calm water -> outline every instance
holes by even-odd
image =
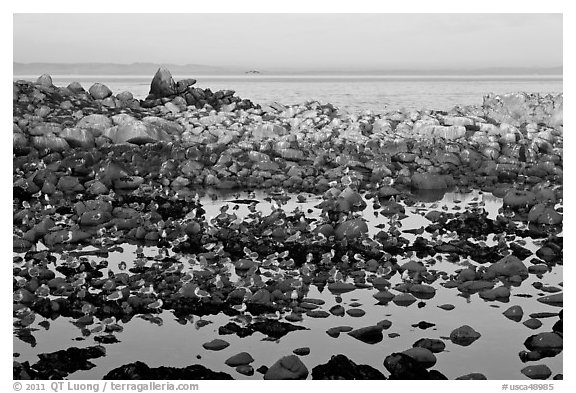
[[[158,326],[137,317],[122,325],[125,329],[116,335],[120,343],[106,345],[106,357],[91,360],[97,367],[87,371],[79,371],[70,375],[68,379],[100,379],[111,370],[122,365],[139,360],[152,367],[165,366],[183,367],[193,364],[201,364],[213,370],[226,372],[238,379],[248,379],[223,363],[227,358],[241,351],[247,351],[256,359],[252,366],[271,365],[281,357],[292,353],[294,349],[306,346],[311,348],[311,354],[301,358],[310,371],[316,365],[326,363],[333,354],[344,354],[358,364],[368,364],[384,372],[383,361],[387,355],[408,349],[420,338],[446,338],[454,328],[467,324],[482,334],[481,338],[468,347],[458,346],[445,339],[446,351],[435,355],[438,360],[435,368],[451,379],[472,372],[482,372],[490,379],[527,379],[519,372],[525,366],[518,357],[526,338],[539,332],[550,331],[557,318],[542,318],[543,326],[535,331],[504,317],[501,313],[512,305],[520,305],[524,310],[524,321],[529,313],[546,311],[559,312],[558,308],[536,302],[539,292],[531,284],[537,281],[557,287],[563,280],[563,266],[556,266],[540,280],[533,274],[518,287],[513,287],[509,303],[483,301],[476,293],[468,298],[458,296],[459,291],[442,287],[439,280],[432,284],[437,290],[436,295],[421,309],[415,303],[408,307],[401,307],[394,304],[379,305],[372,296],[378,291],[374,289],[358,289],[341,295],[340,304],[349,310],[351,302],[359,302],[366,314],[360,318],[331,316],[324,319],[304,317],[304,321],[294,323],[311,329],[292,332],[276,341],[263,341],[264,335],[259,332],[243,339],[233,335],[218,336],[218,328],[231,320],[222,314],[194,318],[194,323],[200,319],[212,322],[198,329],[193,323],[180,325],[169,311],[162,311],[163,326]],[[96,345],[92,336],[82,341],[73,340],[82,335],[71,319],[60,317],[52,321],[50,329],[46,330],[37,325],[42,318],[38,317],[32,326],[39,329],[33,333],[39,343],[33,348],[14,337],[14,351],[21,354],[17,361],[36,362],[38,353],[52,352],[74,346],[83,347]],[[406,208],[407,218],[402,220],[402,229],[417,228],[430,222],[419,213],[435,209],[455,210],[456,205],[465,208],[471,202],[483,203],[491,218],[496,218],[502,199],[476,192],[466,194],[447,193],[441,201],[425,203]],[[325,333],[328,328],[345,325],[357,328],[373,325],[384,319],[391,320],[392,326],[384,332],[384,341],[373,345],[365,344],[343,333],[339,338],[332,338]],[[239,195],[217,193],[218,199],[213,199],[209,194],[201,198],[207,218],[217,216],[221,207]],[[298,203],[294,196],[282,206],[289,213],[296,208],[313,210],[308,217],[317,217],[321,211],[315,207],[321,200],[319,196],[307,195],[307,202]],[[111,253],[108,259],[110,269],[118,272],[118,264],[124,260],[130,268],[135,258],[135,246],[123,245],[124,252]],[[311,284],[307,297],[323,299],[326,303],[320,308],[327,311],[340,300],[326,289],[321,292]],[[376,230],[375,225],[388,222],[387,218],[375,214],[370,202],[362,214],[367,221],[372,235]],[[465,260],[455,263],[444,260],[436,262],[433,268],[451,274],[473,262]],[[204,351],[202,344],[218,337],[229,342],[231,346],[220,352]],[[547,364],[554,374],[562,373],[562,353],[554,357],[535,362]],[[264,200],[265,193],[255,193],[259,211],[267,215],[271,210],[271,203]],[[410,326],[421,321],[436,323],[434,327],[424,330]],[[447,303],[454,304],[456,308],[451,311],[440,310],[437,306]],[[146,256],[155,256],[159,249],[150,247],[145,249]],[[235,212],[241,217],[249,212],[244,204]],[[393,286],[402,281],[398,274],[389,280]],[[527,247],[534,252],[539,247],[527,239]],[[388,333],[399,333],[400,337],[388,338]],[[262,379],[261,374],[256,373],[251,379]],[[232,269],[231,281],[238,279]],[[531,294],[531,298],[516,296],[520,294]],[[413,235],[405,235],[410,241],[414,239]],[[399,259],[400,265],[410,259]],[[249,194],[243,193],[239,197],[246,198]]]
[[[446,110],[458,105],[466,105],[481,104],[483,95],[492,92],[499,94],[522,91],[533,93],[559,93],[563,91],[562,76],[538,77],[489,76],[451,77],[424,77],[396,76],[392,77],[300,76],[241,76],[233,77],[225,76],[188,76],[176,75],[175,80],[190,77],[197,79],[196,86],[213,90],[234,89],[239,97],[251,99],[255,103],[265,103],[275,101],[285,104],[296,104],[311,100],[317,100],[323,103],[331,103],[341,108],[355,112],[364,110],[381,111],[387,109],[425,109]],[[53,83],[58,86],[66,86],[73,81],[79,81],[86,90],[95,82],[105,83],[115,94],[124,91],[131,91],[136,98],[143,99],[148,94],[152,76],[107,76],[53,75]],[[37,76],[23,75],[14,77],[14,79],[36,80]]]

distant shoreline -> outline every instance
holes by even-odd
[[[299,75],[289,74],[246,74],[228,75],[174,74],[174,79],[194,77],[203,79],[242,80],[260,80],[279,79],[288,80],[292,79],[319,80],[327,80],[331,79],[344,80],[443,80],[552,80],[563,80],[563,75],[532,74],[522,75],[484,75],[480,74],[476,75],[415,75],[411,74],[401,75],[359,75],[355,74],[343,75],[325,75],[305,74]],[[153,75],[130,75],[108,74],[51,74],[51,77],[57,79],[110,79],[151,80]],[[33,80],[41,76],[34,74],[14,74],[12,79],[17,80],[18,79]]]

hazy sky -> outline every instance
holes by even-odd
[[[123,63],[144,62],[246,67],[251,68],[363,69],[380,68],[414,68],[550,67],[562,65],[562,14],[438,14],[14,14],[13,56],[15,62],[106,62]]]

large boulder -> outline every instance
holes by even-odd
[[[306,379],[308,375],[308,369],[296,355],[289,355],[280,359],[268,369],[264,376],[264,380],[295,380]]]
[[[346,221],[338,225],[335,231],[335,235],[337,240],[343,240],[344,238],[351,239],[357,238],[368,232],[368,228],[366,224],[362,218],[359,218],[347,221]]]
[[[488,267],[488,268],[484,274],[484,278],[491,279],[500,276],[510,277],[515,276],[519,276],[525,278],[529,276],[528,269],[525,264],[517,257],[513,255],[507,255],[501,259],[497,262]]]
[[[106,130],[112,126],[112,120],[106,116],[101,114],[91,114],[80,119],[76,125],[77,128],[86,129],[91,131],[95,137],[99,136]]]
[[[108,97],[112,96],[112,92],[108,87],[103,84],[99,83],[95,83],[89,88],[89,92],[92,97],[96,100],[102,100]]]
[[[31,138],[32,146],[38,149],[45,149],[52,152],[61,152],[70,148],[70,147],[66,140],[62,138],[52,135],[46,136],[35,136]]]
[[[112,140],[113,143],[131,143],[141,145],[141,144],[152,143],[160,141],[170,141],[170,136],[164,131],[147,123],[138,120],[134,120],[109,129],[104,135],[105,136]]]
[[[160,67],[154,76],[150,86],[150,90],[149,95],[151,95],[155,98],[159,98],[171,96],[177,94],[177,89],[176,84],[169,70],[164,67]]]
[[[74,128],[66,128],[58,135],[62,138],[67,141],[69,145],[74,148],[78,147],[83,148],[91,148],[95,146],[95,140],[94,136],[90,131],[86,129]]]

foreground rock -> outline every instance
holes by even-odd
[[[191,365],[183,368],[167,367],[162,366],[155,368],[151,368],[144,363],[139,361],[133,363],[127,364],[112,370],[103,377],[104,380],[230,380],[234,379],[230,375],[223,372],[215,372],[208,369],[201,365]]]
[[[312,379],[327,380],[381,380],[386,379],[381,372],[368,365],[358,365],[349,359],[344,355],[341,354],[332,356],[330,360],[326,364],[318,365],[312,369]]]
[[[269,368],[264,376],[264,380],[293,380],[306,379],[308,375],[308,369],[296,355],[290,355],[280,359]]]

